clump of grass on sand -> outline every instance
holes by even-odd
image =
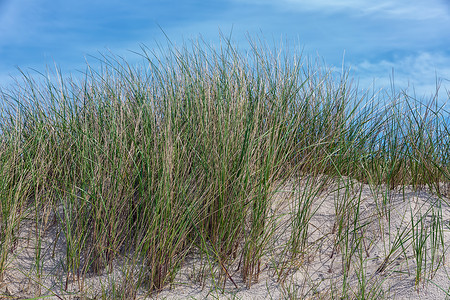
[[[332,72],[318,63],[309,63],[297,53],[274,49],[261,42],[249,42],[250,50],[244,53],[224,38],[219,49],[200,42],[155,52],[142,48],[143,65],[134,66],[115,56],[104,56],[99,70],[88,67],[83,80],[58,78],[39,81],[27,75],[14,89],[3,90],[0,98],[3,103],[0,122],[0,272],[4,293],[12,292],[12,273],[28,279],[28,289],[16,289],[16,293],[34,297],[45,296],[65,298],[74,296],[130,299],[143,295],[152,295],[179,282],[178,277],[194,258],[198,261],[187,270],[194,281],[217,292],[231,285],[234,290],[260,283],[264,269],[282,286],[283,298],[378,298],[390,292],[382,283],[399,270],[396,259],[415,267],[408,273],[414,280],[416,289],[429,284],[437,270],[444,267],[448,221],[444,211],[448,205],[450,153],[448,112],[433,99],[425,104],[403,93],[387,97],[359,92],[345,73],[337,80]],[[340,261],[339,281],[322,279],[318,285],[304,278],[301,290],[291,275],[306,268],[321,255]],[[411,204],[399,226],[395,226],[393,201],[407,187],[415,192],[426,188],[437,200],[417,208]],[[22,254],[24,242],[32,250],[30,264],[19,268],[14,263]],[[330,230],[318,230],[317,221],[327,206],[330,212]],[[374,271],[367,267],[379,245],[379,260]],[[282,202],[274,201],[286,185],[293,187]],[[88,283],[96,276],[105,279],[93,290]],[[282,214],[278,204],[289,201],[289,209]],[[368,215],[367,193],[374,199]],[[113,275],[118,261],[121,267],[120,275]]]

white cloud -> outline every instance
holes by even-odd
[[[294,9],[304,11],[317,11],[322,13],[326,13],[340,11],[344,11],[353,14],[365,16],[372,15],[379,17],[386,18],[422,20],[429,20],[438,18],[450,20],[450,14],[448,10],[448,5],[442,0],[413,1],[409,0],[319,0],[280,0],[276,1],[268,0],[232,0],[236,2],[256,4],[270,4],[275,5],[282,9],[290,10]]]
[[[390,60],[370,61],[366,60],[356,65],[352,66],[353,73],[360,78],[360,87],[364,88],[370,86],[374,79],[377,88],[389,89],[391,83],[392,75],[394,73],[394,83],[396,87],[401,90],[407,90],[408,94],[415,92],[416,96],[428,98],[436,92],[436,82],[440,83],[440,93],[441,99],[445,98],[447,91],[450,91],[450,56],[443,53],[437,53],[423,52],[415,55],[411,55],[396,59]]]

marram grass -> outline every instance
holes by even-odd
[[[0,145],[0,276],[8,267],[8,260],[13,254],[24,220],[31,218],[35,221],[34,239],[40,240],[52,218],[58,232],[65,240],[65,260],[60,262],[66,274],[60,289],[38,291],[43,294],[62,295],[71,280],[78,280],[82,294],[84,277],[107,273],[117,259],[126,257],[130,263],[126,283],[115,286],[105,298],[134,298],[142,288],[147,293],[157,292],[172,283],[187,256],[193,253],[200,254],[206,271],[218,287],[227,282],[235,283],[236,275],[249,287],[259,280],[263,258],[270,250],[277,220],[271,217],[272,195],[286,181],[307,175],[307,184],[312,186],[297,198],[297,209],[292,218],[293,232],[283,250],[285,260],[279,263],[278,280],[283,281],[298,259],[309,255],[308,236],[311,230],[309,222],[314,214],[313,200],[328,183],[320,178],[343,179],[336,191],[343,197],[335,200],[336,220],[334,231],[336,252],[343,256],[343,273],[349,271],[354,257],[358,256],[363,266],[363,254],[370,246],[359,233],[360,198],[351,195],[352,183],[346,177],[375,186],[387,186],[389,190],[408,185],[418,189],[426,186],[444,200],[449,182],[449,131],[448,112],[434,100],[422,103],[407,95],[399,94],[388,99],[361,93],[344,72],[338,81],[322,65],[309,63],[296,53],[269,48],[263,43],[249,42],[251,50],[244,54],[224,38],[222,47],[215,49],[201,42],[156,53],[142,48],[143,65],[135,67],[114,56],[105,56],[99,70],[88,67],[84,79],[77,81],[61,77],[42,81],[24,75],[23,83],[1,94]],[[439,254],[443,251],[441,210],[432,208],[434,225],[426,228],[422,218],[412,221],[411,230],[398,234],[391,252],[401,251],[409,241],[419,262],[415,276],[418,285],[430,271],[425,260],[430,250],[433,268],[441,263]],[[369,290],[362,270],[357,295],[379,297],[379,289]],[[389,219],[388,197],[380,203],[379,214]],[[40,266],[45,263],[36,250],[34,271],[39,281]],[[340,294],[351,298],[350,288],[344,285]],[[239,275],[231,272],[232,264],[238,264]]]

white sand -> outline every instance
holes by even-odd
[[[347,283],[346,291],[353,299],[363,296],[351,293],[359,291],[359,282],[365,277],[366,293],[380,292],[372,298],[403,299],[445,299],[450,292],[450,275],[447,271],[449,260],[441,248],[434,257],[441,263],[437,272],[431,272],[431,253],[428,249],[425,278],[416,285],[415,280],[417,262],[412,248],[411,215],[417,221],[420,215],[425,215],[422,223],[424,229],[431,227],[431,209],[441,202],[443,225],[442,236],[445,242],[445,252],[450,244],[450,207],[447,198],[440,199],[425,190],[414,191],[408,187],[388,194],[383,186],[374,190],[368,185],[355,182],[351,191],[339,188],[337,184],[329,184],[314,199],[312,208],[316,211],[310,222],[307,255],[289,262],[290,268],[282,282],[277,280],[276,271],[281,269],[281,262],[289,260],[283,249],[290,236],[292,215],[297,202],[305,190],[305,181],[299,186],[294,180],[281,188],[274,194],[271,217],[276,219],[276,228],[267,245],[267,250],[262,260],[260,279],[248,289],[241,278],[240,270],[236,271],[240,257],[227,269],[238,288],[229,280],[219,282],[216,277],[215,289],[208,263],[192,253],[187,259],[172,285],[157,294],[150,295],[155,299],[283,299],[287,298],[324,299],[336,298],[342,294],[343,284]],[[112,270],[105,270],[104,275],[87,277],[83,282],[77,280],[76,276],[68,279],[63,267],[65,263],[65,241],[62,233],[58,238],[56,227],[50,218],[47,230],[41,242],[41,277],[37,279],[34,258],[36,252],[33,221],[28,221],[22,228],[20,234],[22,238],[10,258],[3,283],[0,288],[0,295],[29,298],[48,295],[48,299],[80,299],[80,287],[90,300],[101,295],[102,290],[111,289],[113,281],[118,286],[127,281],[124,276],[125,260],[116,261]],[[356,223],[350,218],[349,240],[342,240],[341,245],[348,245],[348,249],[363,249],[347,256],[344,247],[334,248],[337,231],[333,229],[337,219],[335,206],[349,198],[348,203],[355,203],[359,197],[359,217]],[[384,198],[390,213],[390,222],[379,214]],[[403,240],[404,251],[401,245],[388,256],[395,242]],[[355,211],[355,207],[347,206],[342,212]],[[137,297],[142,300],[147,296],[140,290]],[[430,248],[431,237],[427,237],[426,248]],[[344,273],[346,260],[351,267]],[[408,236],[399,239],[402,232]],[[216,271],[218,266],[211,265]]]

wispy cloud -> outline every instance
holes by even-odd
[[[276,1],[266,0],[232,0],[241,3],[264,4],[270,4],[278,7],[282,9],[290,10],[294,9],[302,11],[316,11],[325,14],[332,12],[340,12],[344,11],[350,14],[366,15],[375,16],[386,18],[423,20],[428,19],[444,18],[449,19],[450,14],[445,0],[410,1],[406,0],[316,0],[280,0]]]
[[[443,8],[443,3],[438,0],[419,1],[397,0],[368,0],[364,1],[356,0],[339,0],[335,1],[327,0],[311,0],[306,2],[297,0],[286,0],[287,2],[298,5],[305,3],[307,7],[317,9],[326,9],[327,7],[333,9],[346,10],[365,15],[376,15],[378,16],[405,19],[432,19],[444,17],[448,18],[448,13]]]
[[[303,48],[308,55],[318,54],[330,65],[340,65],[345,50],[347,62],[353,65],[356,75],[370,84],[372,78],[379,78],[378,84],[389,85],[389,75],[394,67],[397,84],[407,84],[408,78],[417,88],[425,91],[425,81],[434,84],[435,68],[439,76],[448,78],[450,36],[446,33],[450,27],[450,2],[446,0],[409,1],[405,0],[219,0],[212,1],[188,0],[134,0],[130,1],[114,0],[90,0],[68,1],[38,0],[0,0],[0,86],[11,73],[17,75],[16,66],[26,69],[33,68],[41,70],[54,62],[70,72],[85,68],[85,58],[109,50],[116,54],[134,59],[128,50],[139,50],[139,45],[143,43],[152,48],[157,43],[165,44],[165,37],[158,25],[166,32],[171,40],[179,45],[182,41],[202,35],[207,42],[217,43],[219,29],[228,35],[233,27],[232,37],[241,49],[247,47],[246,32],[255,37],[259,32],[268,42],[286,40],[292,46]]]
[[[436,90],[437,83],[441,86],[440,92],[444,99],[446,90],[450,91],[450,54],[441,52],[423,52],[421,53],[413,54],[402,57],[395,57],[391,59],[373,60],[365,60],[351,67],[355,76],[360,76],[359,80],[361,87],[369,87],[374,81],[376,86],[386,88],[390,86],[392,81],[399,90],[407,90],[411,95],[414,91],[417,97],[430,97]]]

